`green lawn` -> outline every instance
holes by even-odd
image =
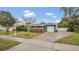
[[[0,31],[0,35],[6,35],[6,31]],[[11,31],[8,33],[11,34],[15,32]]]
[[[13,41],[9,40],[0,38],[0,51],[3,51],[8,49],[20,43],[21,42]]]
[[[14,33],[15,32],[9,32],[9,35],[12,36],[18,37],[25,38],[29,39],[39,35],[42,33],[38,33],[26,32],[18,31],[17,31],[15,36]],[[0,35],[6,35],[6,32],[4,31],[0,31]]]
[[[27,32],[17,32],[16,35],[11,34],[13,35],[11,36],[22,37],[20,38],[25,38],[29,39],[39,35],[41,33],[37,33]]]
[[[74,45],[78,45],[79,47],[79,33],[73,33],[73,34],[69,36],[56,41],[58,43],[67,44]]]

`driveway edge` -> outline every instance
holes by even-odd
[[[71,45],[58,43],[54,43],[54,48],[55,50],[64,51],[79,51],[79,46]]]

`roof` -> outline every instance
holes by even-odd
[[[53,23],[50,23],[46,24],[31,24],[31,26],[55,26],[57,24]]]
[[[45,26],[45,24],[31,24],[31,26]]]
[[[49,23],[45,25],[49,26],[55,26],[57,24],[55,23]]]

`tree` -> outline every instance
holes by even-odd
[[[61,7],[63,8],[59,8],[63,10],[65,15],[64,16],[64,17],[68,17],[69,23],[68,22],[69,27],[68,25],[68,31],[77,32],[79,32],[79,8],[75,7]],[[66,20],[63,20],[60,22],[64,21]]]
[[[27,29],[28,27],[27,31],[29,32],[30,30],[31,24],[35,22],[36,18],[34,17],[23,17],[24,22],[25,21]]]
[[[6,28],[6,34],[10,34],[9,33],[10,26],[11,28],[14,24],[16,19],[9,13],[11,12],[5,11],[0,11],[0,25],[1,25]]]
[[[68,14],[68,7],[61,7],[60,10],[63,10],[65,18]]]
[[[39,24],[45,24],[47,23],[43,21]]]
[[[65,18],[66,17],[72,17],[73,14],[76,9],[76,7],[61,7],[60,10],[63,10]]]
[[[67,17],[63,17],[62,20],[58,25],[58,27],[61,27],[68,28],[69,24],[69,18]]]

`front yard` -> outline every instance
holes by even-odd
[[[78,45],[79,47],[79,33],[73,33],[73,34],[67,37],[65,37],[56,41],[56,43],[68,44],[73,45]]]
[[[9,32],[9,35],[12,36],[24,38],[30,39],[41,34],[42,33],[38,33],[28,32],[17,31],[15,36],[14,33],[15,32]],[[6,35],[6,32],[2,31],[0,31],[0,35]]]
[[[11,34],[11,36],[19,37],[24,38],[30,39],[34,37],[39,35],[40,34],[42,33],[38,33],[26,32],[17,32],[16,35]]]
[[[3,51],[8,49],[20,43],[20,42],[9,40],[0,38],[0,51]]]

